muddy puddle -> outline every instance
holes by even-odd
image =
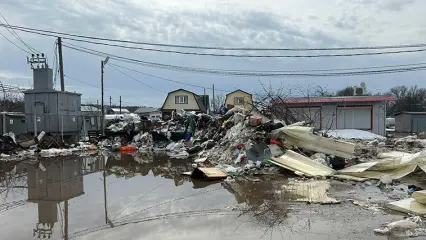
[[[382,236],[374,236],[373,229],[386,222],[402,219],[402,216],[366,206],[353,205],[353,199],[362,202],[378,202],[378,206],[388,199],[374,186],[332,181],[330,191],[332,196],[341,201],[341,204],[325,205],[298,203],[292,203],[281,197],[277,197],[277,189],[286,182],[293,181],[288,176],[282,175],[254,180],[243,178],[231,183],[217,182],[195,181],[180,174],[192,170],[192,162],[185,160],[172,160],[165,156],[134,157],[129,155],[118,156],[66,157],[47,159],[40,162],[28,161],[17,164],[2,164],[0,172],[1,183],[0,194],[0,231],[3,239],[194,239],[304,239],[390,239]]]

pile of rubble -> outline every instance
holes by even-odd
[[[6,134],[2,136],[0,136],[0,153],[3,155],[7,155],[16,154],[20,148],[21,147],[17,144],[13,133],[11,134]]]

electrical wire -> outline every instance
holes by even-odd
[[[385,45],[377,46],[346,47],[326,48],[252,48],[230,47],[208,46],[183,45],[158,43],[135,41],[114,39],[98,37],[82,35],[66,33],[62,32],[45,30],[20,26],[8,25],[0,24],[0,26],[10,28],[21,31],[26,31],[39,34],[46,33],[68,36],[88,39],[105,41],[125,43],[154,46],[165,47],[185,48],[196,49],[210,50],[247,51],[318,51],[341,50],[366,50],[389,49],[412,48],[426,47],[426,43],[416,44]],[[50,36],[59,37],[54,35]]]
[[[28,54],[30,54],[32,53],[22,48],[10,40],[4,35],[1,33],[0,34],[3,38],[4,38],[9,42],[24,52]]]
[[[14,30],[13,28],[9,29],[10,28],[6,28],[7,30],[8,31],[17,39],[21,42],[33,53],[37,52],[40,53],[41,53],[41,52],[33,48],[23,41],[20,37]],[[8,26],[10,26],[9,22],[7,20],[1,12],[0,11],[0,15],[4,20]],[[1,20],[0,22],[2,24],[3,24]]]
[[[262,72],[271,73],[292,73],[303,72],[301,73],[310,72],[318,72],[337,71],[360,70],[376,69],[385,68],[402,67],[413,66],[426,65],[426,62],[422,63],[416,63],[408,64],[392,65],[376,66],[370,67],[348,68],[323,69],[319,69],[297,70],[266,70],[262,71],[262,70],[253,71],[237,69],[222,69],[200,68],[193,68],[199,70],[215,71],[234,72],[264,73]],[[74,44],[68,43],[67,42],[68,45],[86,50],[98,53],[107,54],[105,55],[97,55],[100,56],[111,56],[111,54],[106,53],[97,51],[92,49],[79,46]],[[152,64],[158,64],[160,63],[150,62],[146,62],[142,61],[143,63]],[[175,67],[177,66],[169,65],[168,66]],[[144,74],[146,73],[142,73],[140,74]],[[155,77],[157,76],[152,76]],[[177,82],[180,83],[182,82]]]
[[[225,57],[250,58],[308,58],[331,57],[345,57],[362,56],[379,55],[394,54],[409,53],[422,52],[426,51],[426,48],[411,50],[388,51],[386,52],[369,52],[359,53],[337,54],[326,54],[304,55],[259,55],[237,54],[225,54],[207,53],[187,52],[172,50],[168,50],[149,48],[136,47],[130,46],[126,46],[115,44],[111,44],[71,38],[64,38],[64,39],[81,42],[99,45],[106,46],[140,50],[157,52],[168,53],[180,54],[187,55],[206,56]]]
[[[133,69],[129,68],[119,65],[111,63],[109,63],[110,65],[131,71],[155,78],[159,79],[176,83],[189,86],[198,88],[205,89],[213,90],[214,89],[212,87],[206,87],[198,85],[187,83],[179,81],[166,78],[146,73]],[[230,92],[232,91],[217,89],[215,88],[214,90],[216,91],[223,92]]]
[[[389,51],[385,52],[367,52],[359,53],[337,54],[326,54],[304,55],[258,55],[236,54],[225,54],[207,53],[187,52],[172,50],[165,50],[161,49],[147,48],[127,46],[97,42],[90,41],[81,39],[77,39],[68,37],[61,37],[68,40],[88,43],[93,44],[116,47],[141,50],[158,52],[179,54],[190,55],[204,56],[227,57],[250,58],[309,58],[332,57],[351,57],[360,56],[383,55],[392,54],[411,53],[422,52],[426,51],[426,48],[410,50]],[[21,31],[42,35],[54,37],[60,37],[52,34],[39,33],[34,31],[22,30],[18,28],[12,28]],[[66,35],[72,35],[68,34],[60,33]]]
[[[130,78],[148,87],[163,93],[167,93],[166,94],[168,93],[164,91],[156,88],[141,81],[131,76],[117,68],[111,65],[109,66],[111,67],[117,71]]]
[[[100,86],[97,86],[93,84],[85,82],[75,78],[68,75],[64,75],[64,77],[81,83],[98,89],[102,89],[101,88]],[[104,87],[105,92],[113,93],[120,96],[120,95],[124,95],[123,94],[115,91],[109,90],[111,89],[105,89]],[[133,103],[125,101],[121,101],[124,103],[130,104],[134,104]],[[125,96],[127,97],[125,98],[133,98],[131,97]],[[140,99],[139,97],[138,99]]]
[[[218,70],[202,68],[195,68],[164,64],[152,62],[148,62],[140,60],[118,56],[113,54],[106,53],[83,47],[78,48],[70,46],[67,44],[63,44],[64,47],[93,55],[105,57],[108,56],[112,59],[145,66],[149,67],[153,67],[176,71],[188,72],[204,74],[227,76],[262,77],[324,77],[347,76],[372,75],[404,72],[421,71],[426,70],[426,66],[411,67],[403,68],[391,68],[378,70],[364,71],[333,72],[325,73],[287,73],[265,72],[242,72]]]

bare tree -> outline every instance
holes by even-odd
[[[388,95],[394,96],[398,99],[394,102],[388,104],[388,114],[394,114],[403,111],[424,111],[424,106],[426,102],[426,88],[419,88],[416,86],[406,87],[408,86],[397,86],[390,89],[390,92],[385,94]]]
[[[300,87],[291,88],[287,86],[273,87],[272,85],[266,86],[261,83],[262,88],[262,92],[256,94],[256,98],[255,105],[265,113],[275,118],[284,120],[286,124],[294,123],[300,121],[304,121],[312,126],[319,128],[319,124],[321,120],[320,108],[318,107],[311,106],[312,100],[317,97],[331,96],[333,94],[320,86],[312,87],[310,86],[306,88]],[[296,96],[300,97],[300,103],[296,102],[298,98],[292,96]]]
[[[0,111],[11,112],[23,112],[24,110],[24,106],[23,95],[22,90],[16,87],[5,85],[0,82]]]
[[[220,112],[221,107],[226,104],[225,103],[226,98],[225,95],[222,93],[220,93],[216,95],[215,96],[213,100],[212,98],[211,105],[212,112],[216,112],[214,113]]]

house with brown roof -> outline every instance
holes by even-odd
[[[236,90],[227,94],[226,96],[225,103],[227,108],[229,109],[234,107],[235,106],[251,106],[252,104],[252,95],[249,93],[239,89],[237,90]]]
[[[204,95],[200,96],[190,91],[183,89],[178,89],[171,92],[169,92],[161,108],[162,115],[163,119],[169,119],[172,112],[177,110],[182,109],[186,111],[194,111],[197,113],[205,113],[207,109],[208,103],[208,95],[204,96]]]

